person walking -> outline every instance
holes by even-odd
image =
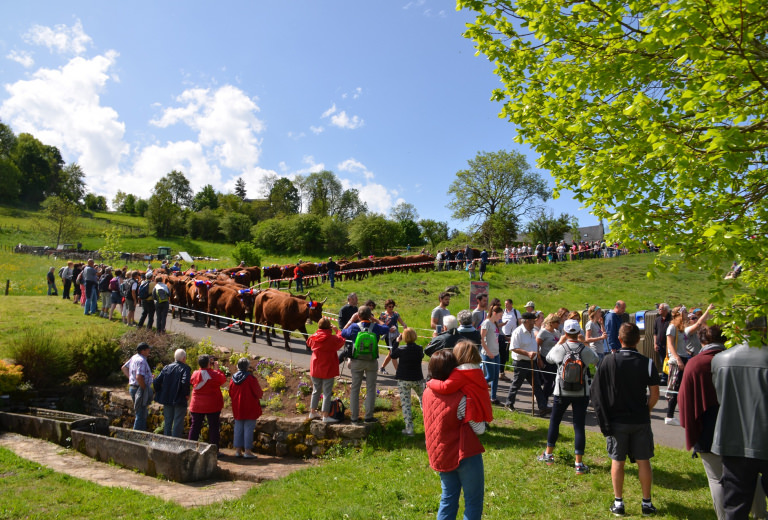
[[[553,406],[547,437],[547,445],[543,454],[539,456],[538,460],[550,466],[554,461],[554,449],[559,436],[559,427],[566,409],[570,406],[573,414],[575,461],[575,470],[577,475],[587,474],[590,468],[583,463],[583,458],[586,442],[585,427],[587,407],[589,403],[590,376],[588,365],[598,363],[598,356],[577,339],[581,330],[577,320],[565,320],[564,331],[568,339],[564,342],[553,346],[546,355],[547,361],[556,367],[557,373],[554,391]],[[574,373],[580,369],[576,361],[577,357],[582,364],[581,382],[568,382],[564,379],[569,375],[564,374],[565,363],[569,362],[569,373]],[[570,363],[576,363],[573,367]]]
[[[590,394],[601,431],[606,438],[608,455],[611,459],[611,476],[614,494],[614,500],[609,510],[616,515],[625,515],[623,491],[626,458],[629,453],[636,460],[642,492],[641,510],[644,515],[655,514],[657,510],[651,501],[652,471],[650,461],[654,454],[653,433],[651,427],[650,415],[659,397],[659,375],[653,361],[639,353],[635,348],[640,339],[640,331],[634,323],[625,323],[620,328],[618,336],[622,348],[617,352],[605,358],[597,371],[591,387]]]
[[[621,349],[621,345],[618,339],[618,333],[622,323],[622,317],[626,309],[626,303],[619,299],[610,313],[605,316],[604,320],[607,337],[608,348],[614,353]]]
[[[396,374],[405,428],[402,433],[408,436],[414,436],[414,426],[411,409],[411,390],[416,393],[421,408],[422,398],[425,382],[421,365],[424,354],[423,348],[416,343],[417,334],[414,329],[406,327],[399,338],[406,345],[400,346],[398,341],[391,351],[392,359],[400,362],[396,365]]]
[[[514,411],[514,407],[517,393],[522,386],[523,382],[527,380],[531,386],[539,409],[539,415],[546,418],[550,412],[540,386],[536,383],[534,373],[535,368],[538,364],[538,347],[533,329],[536,316],[533,312],[524,312],[522,316],[522,324],[513,331],[509,347],[513,361],[514,371],[507,398],[506,407],[508,411]]]
[[[199,370],[195,371],[191,377],[192,392],[189,407],[191,415],[191,425],[188,436],[189,440],[198,441],[204,420],[207,419],[208,425],[208,443],[218,446],[220,435],[220,414],[224,403],[221,388],[227,381],[226,375],[218,369],[219,365],[217,360],[208,355],[199,355],[198,360]]]
[[[322,316],[318,323],[318,330],[307,339],[307,344],[312,351],[310,366],[310,375],[313,386],[313,390],[310,403],[309,420],[322,418],[323,422],[330,423],[339,422],[334,418],[329,416],[331,406],[333,389],[335,379],[339,374],[339,365],[337,352],[344,347],[345,341],[339,334],[338,329],[332,326],[331,319]],[[323,399],[321,415],[316,412],[320,399],[321,394]]]
[[[235,451],[235,457],[255,458],[253,451],[253,440],[256,421],[262,414],[260,400],[263,395],[263,391],[257,379],[250,371],[250,360],[246,357],[241,357],[237,363],[238,371],[233,375],[229,387],[229,392],[232,404],[232,412],[235,420],[233,444]]]
[[[153,385],[157,402],[163,405],[164,423],[164,435],[182,439],[190,392],[191,368],[186,363],[187,355],[185,350],[177,349],[174,353],[174,362],[165,366],[154,381]]]

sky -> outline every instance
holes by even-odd
[[[291,178],[327,169],[334,172],[346,188],[357,188],[370,210],[387,215],[402,200],[415,205],[420,217],[449,222],[451,228],[467,230],[471,223],[452,219],[447,189],[455,177],[479,152],[504,150],[522,153],[553,189],[555,183],[549,172],[536,167],[537,153],[514,142],[515,126],[497,117],[502,105],[489,100],[493,89],[501,86],[488,59],[476,55],[471,41],[461,36],[471,13],[455,11],[455,3],[434,0],[308,1],[265,2],[235,1],[100,2],[76,1],[3,2],[0,8],[0,119],[18,133],[29,132],[46,144],[57,145],[67,163],[76,162],[82,166],[89,190],[110,200],[118,190],[148,198],[157,180],[174,169],[184,172],[195,192],[208,183],[221,192],[232,192],[237,178],[243,177],[249,199],[263,197],[263,179],[270,173]],[[562,190],[560,198],[546,203],[554,212],[576,215],[582,227],[599,222]]]

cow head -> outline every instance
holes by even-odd
[[[324,300],[317,302],[319,301],[308,300],[307,305],[309,313],[309,317],[312,321],[317,322],[323,317],[322,310],[323,304],[327,301],[327,296]]]

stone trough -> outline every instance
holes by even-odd
[[[108,422],[106,418],[102,418],[55,410],[36,408],[29,408],[27,413],[0,412],[0,429],[24,435],[43,439],[64,446],[69,446],[73,431],[82,431],[104,435],[108,433]]]
[[[72,431],[72,445],[74,449],[102,462],[113,462],[126,467],[137,470],[149,476],[159,476],[177,482],[189,482],[212,479],[216,476],[218,448],[214,445],[110,426],[107,436],[85,431]]]

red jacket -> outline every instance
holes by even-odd
[[[703,350],[686,363],[678,396],[679,409],[681,426],[685,429],[686,447],[689,451],[702,439],[705,445],[704,449],[708,452],[711,447],[712,437],[714,433],[714,423],[719,407],[716,391],[713,383],[711,366],[713,357],[724,350],[720,348],[711,348]]]
[[[464,422],[472,421],[477,422],[490,422],[494,419],[487,384],[481,369],[454,369],[446,381],[432,379],[427,382],[427,387],[440,394],[448,394],[460,391],[467,396],[466,411]]]
[[[259,418],[262,414],[262,410],[260,404],[260,400],[263,395],[263,391],[257,379],[251,373],[242,378],[237,375],[242,373],[240,371],[233,376],[229,386],[229,390],[232,406],[233,415],[236,420],[254,420]]]
[[[430,466],[434,471],[449,472],[457,469],[461,460],[480,454],[485,451],[477,436],[468,423],[461,421],[457,418],[457,410],[463,394],[459,392],[448,394],[438,394],[427,388],[423,395],[423,415],[425,430],[426,445]]]
[[[339,363],[337,353],[344,345],[345,341],[342,337],[336,335],[329,329],[318,329],[316,333],[310,336],[307,341],[307,345],[312,349],[312,356],[310,366],[310,373],[311,377],[322,379],[329,379],[339,376]]]
[[[189,407],[190,412],[199,413],[211,413],[220,412],[223,407],[223,398],[220,387],[226,383],[226,378],[225,374],[217,370],[207,369],[201,369],[194,372],[190,378],[190,382],[192,386],[192,392]],[[210,376],[203,386],[199,387],[203,379],[203,372],[207,372]]]

